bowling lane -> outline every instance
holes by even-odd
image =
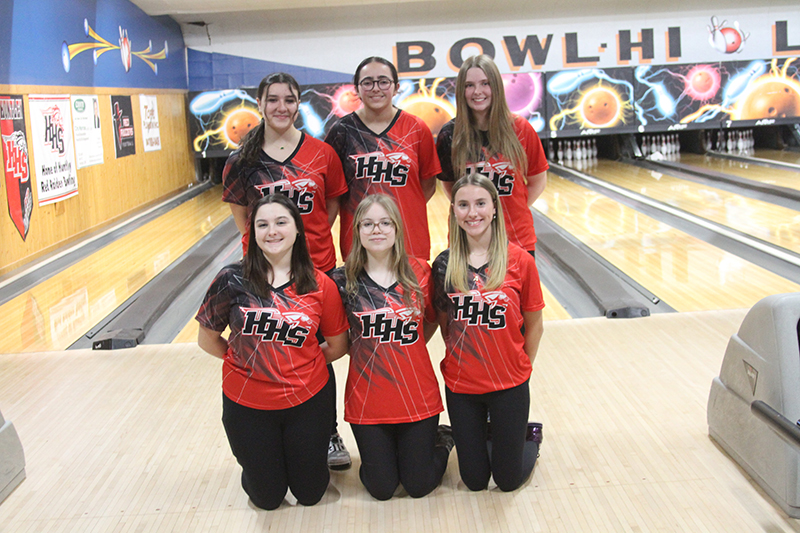
[[[548,173],[548,185],[535,207],[639,283],[678,311],[691,311],[747,308],[767,295],[797,291],[800,286],[755,265],[735,255],[726,252],[623,205],[600,194],[573,183],[552,173]]]
[[[702,184],[616,161],[602,160],[589,173],[608,182],[634,191],[691,213],[724,225],[784,248],[794,250],[800,249],[800,213],[784,207],[738,195]]]
[[[761,183],[780,186],[793,189],[800,190],[800,172],[770,168],[764,166],[746,163],[742,161],[690,153],[682,153],[678,161],[681,163],[741,177]]]
[[[65,349],[138,290],[230,215],[230,208],[221,201],[221,186],[217,186],[182,204],[91,255],[8,302],[0,307],[0,327],[4,333],[0,341],[0,353],[14,353]]]
[[[788,150],[777,150],[771,149],[759,148],[755,150],[754,157],[764,159],[768,159],[781,162],[800,165],[800,152]]]

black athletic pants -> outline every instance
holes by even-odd
[[[522,384],[510,389],[481,394],[457,394],[446,388],[446,399],[457,452],[461,479],[470,490],[477,491],[486,489],[491,475],[501,491],[513,491],[526,481],[532,472],[538,453],[538,444],[526,441],[526,435],[530,402],[529,384],[527,380]],[[491,419],[491,457],[487,446],[487,412]]]
[[[378,500],[387,500],[391,498],[400,482],[411,497],[417,498],[425,496],[438,486],[446,469],[449,452],[444,446],[436,447],[435,442],[439,416],[435,416],[423,420],[410,423],[369,425],[350,424],[356,440],[362,464],[359,471],[360,479],[371,495]]]
[[[278,508],[283,500],[288,487],[301,505],[314,505],[323,497],[329,481],[327,455],[333,407],[329,400],[332,385],[329,380],[325,387],[308,401],[294,407],[280,410],[258,410],[237,404],[223,394],[223,424],[233,453],[242,468],[242,487],[256,506],[269,510]]]

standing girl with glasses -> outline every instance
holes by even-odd
[[[352,247],[344,267],[335,270],[333,277],[339,287],[350,324],[350,366],[345,392],[345,420],[351,423],[361,458],[360,478],[371,495],[380,500],[390,499],[400,483],[412,497],[421,497],[431,492],[441,481],[453,443],[448,426],[438,426],[439,413],[443,411],[439,388],[426,346],[437,327],[430,296],[430,268],[424,260],[406,257],[402,221],[395,203],[389,196],[378,194],[365,197],[355,211]]]
[[[397,70],[391,62],[381,57],[369,57],[362,61],[355,72],[354,85],[363,105],[337,122],[327,134],[326,140],[339,155],[347,181],[348,191],[342,198],[340,246],[343,257],[347,256],[351,247],[354,212],[360,201],[369,194],[382,193],[391,196],[397,203],[406,233],[406,249],[409,255],[428,260],[430,253],[430,241],[427,217],[426,203],[434,194],[440,168],[431,131],[420,118],[395,108],[391,100],[397,94],[398,84]]]
[[[327,451],[334,412],[330,397],[331,381],[325,365],[344,355],[347,348],[347,323],[338,290],[330,278],[314,267],[307,249],[302,218],[296,205],[283,194],[275,194],[260,199],[254,205],[249,219],[248,250],[241,262],[224,267],[213,282],[196,317],[200,324],[198,345],[210,354],[223,360],[223,424],[233,453],[242,467],[241,485],[255,506],[270,510],[280,507],[288,488],[302,505],[314,505],[323,497],[329,481]],[[228,340],[221,336],[227,326],[231,332]],[[317,339],[318,330],[325,341],[320,344]]]
[[[461,178],[453,187],[449,222],[450,248],[439,255],[433,263],[434,304],[439,314],[446,351],[441,367],[445,382],[447,405],[458,457],[461,478],[469,489],[474,491],[486,489],[491,475],[502,491],[515,490],[527,480],[533,470],[541,440],[541,425],[528,423],[530,401],[529,380],[542,332],[542,309],[544,305],[535,260],[531,255],[507,240],[501,204],[495,187],[489,179],[473,174]],[[488,428],[487,415],[491,416],[491,451],[487,450]]]
[[[459,70],[456,82],[457,117],[444,125],[437,138],[437,149],[443,170],[439,177],[449,195],[456,178],[470,174],[479,174],[491,179],[497,189],[503,208],[509,241],[534,254],[536,238],[530,207],[543,191],[546,184],[546,172],[549,167],[540,139],[528,121],[511,113],[506,102],[503,81],[496,65],[488,55],[478,55],[466,59]]]
[[[242,235],[244,252],[247,252],[248,235],[247,226],[249,207],[262,197],[276,193],[284,194],[294,201],[302,215],[308,247],[314,266],[327,273],[331,272],[337,263],[331,228],[339,210],[339,198],[347,189],[340,161],[330,146],[300,131],[295,127],[300,103],[300,87],[294,77],[285,73],[274,73],[262,79],[258,88],[257,101],[262,120],[243,140],[241,148],[230,155],[223,171],[223,201],[229,203],[235,222]],[[331,431],[329,465],[335,469],[347,468],[351,465],[349,455],[338,433],[335,416]],[[328,366],[332,383],[330,400],[335,406],[336,386],[333,368]]]

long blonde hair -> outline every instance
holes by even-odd
[[[472,68],[479,68],[485,73],[491,90],[491,104],[489,113],[488,146],[489,155],[502,154],[524,177],[527,172],[527,156],[513,128],[513,117],[506,102],[503,80],[496,65],[490,57],[484,54],[470,57],[464,61],[459,71],[456,82],[456,93],[457,113],[454,127],[452,145],[452,159],[454,176],[463,176],[466,172],[467,164],[479,161],[483,145],[477,122],[465,99],[467,71]]]
[[[466,233],[458,224],[454,211],[455,198],[459,190],[466,186],[474,186],[481,187],[489,193],[497,213],[491,222],[491,240],[488,252],[488,279],[483,289],[494,290],[501,286],[506,274],[508,263],[508,244],[502,208],[497,190],[491,180],[481,175],[474,174],[461,177],[452,188],[449,222],[450,246],[449,258],[445,275],[445,286],[453,288],[460,292],[465,293],[469,292],[468,277],[469,255],[470,251]]]
[[[364,272],[367,261],[367,250],[363,247],[360,237],[360,225],[370,207],[377,203],[384,208],[395,227],[395,241],[391,251],[390,262],[390,267],[403,291],[403,300],[407,308],[413,309],[418,313],[422,313],[424,308],[423,294],[416,276],[409,263],[404,244],[404,233],[401,216],[394,200],[386,194],[374,194],[365,197],[358,205],[355,211],[353,221],[353,235],[352,246],[345,262],[346,292],[351,296],[355,296],[358,291],[357,278]]]

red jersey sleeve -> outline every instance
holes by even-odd
[[[423,313],[425,322],[433,323],[437,323],[437,314],[433,304],[432,279],[432,272],[430,267],[426,261],[418,258],[410,258],[411,265],[423,294],[424,302]]]
[[[322,290],[323,300],[322,313],[320,319],[319,332],[326,337],[332,337],[345,332],[349,329],[349,326],[338,288],[332,279],[320,271],[317,271],[317,280]]]
[[[327,162],[327,174],[325,178],[326,199],[334,198],[345,194],[348,190],[344,173],[341,162],[337,153],[330,144],[323,143],[323,148]]]
[[[514,129],[526,154],[528,165],[526,176],[534,176],[549,169],[549,165],[541,141],[536,132],[528,121],[521,117],[515,115],[514,122]]]
[[[248,206],[246,185],[242,179],[242,163],[239,151],[235,151],[230,155],[226,161],[222,178],[223,186],[222,201],[229,203],[246,206]]]
[[[529,312],[538,311],[545,308],[537,266],[534,258],[527,252],[519,248],[518,256],[521,263],[522,281],[522,288],[520,296],[520,307],[523,312]]]
[[[223,332],[229,324],[230,309],[232,304],[232,292],[229,287],[229,278],[230,268],[226,265],[217,275],[210,286],[206,294],[199,310],[195,318],[199,322],[201,326],[214,331]]]
[[[421,181],[436,177],[441,171],[441,167],[432,133],[428,126],[420,118],[415,117],[420,130],[419,159],[419,175]]]

